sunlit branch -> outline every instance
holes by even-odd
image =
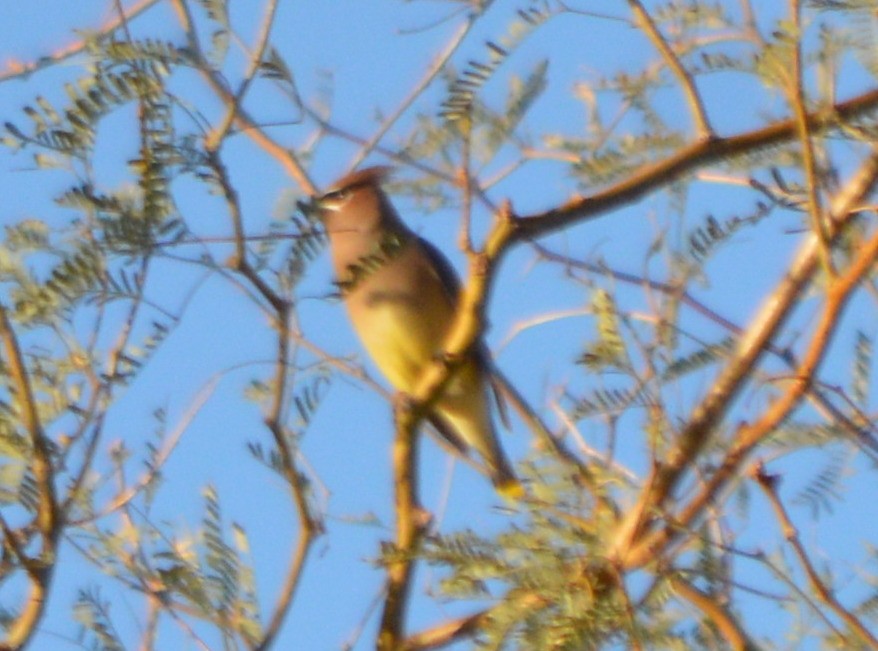
[[[461,160],[458,170],[458,185],[462,191],[461,216],[459,222],[457,243],[459,250],[468,255],[473,252],[472,234],[471,229],[474,185],[478,183],[477,179],[473,178],[471,168],[472,141],[471,116],[458,122],[461,126]]]
[[[484,624],[485,620],[490,617],[490,611],[486,610],[467,616],[448,620],[434,627],[412,635],[406,638],[400,648],[404,651],[424,651],[446,647],[458,641],[471,638],[477,633]]]
[[[694,606],[704,613],[715,626],[725,640],[734,651],[755,651],[760,648],[752,642],[733,616],[713,597],[703,592],[688,582],[677,576],[671,579],[675,591],[680,597]]]
[[[791,140],[797,133],[795,119],[785,119],[764,127],[733,136],[696,141],[662,160],[647,164],[630,174],[627,178],[589,196],[577,196],[558,207],[547,211],[517,217],[515,233],[510,239],[516,242],[540,237],[583,221],[594,219],[615,209],[635,202],[658,188],[666,186],[701,167]],[[809,113],[806,122],[811,132],[823,132],[878,106],[878,88],[828,108]]]
[[[38,413],[38,407],[26,366],[24,362],[19,342],[13,329],[5,306],[0,305],[0,337],[6,369],[24,428],[30,439],[32,457],[31,466],[36,487],[37,499],[35,523],[41,537],[41,547],[38,558],[31,559],[24,566],[28,568],[29,582],[29,592],[24,605],[8,626],[6,640],[0,644],[13,648],[23,647],[32,636],[43,614],[56,563],[58,540],[61,534],[63,524],[58,507],[54,483],[55,477],[50,446]]]
[[[461,640],[473,637],[491,619],[493,608],[488,608],[463,617],[448,620],[436,626],[412,635],[404,639],[399,649],[403,651],[424,651],[443,648]],[[505,600],[513,600],[523,613],[547,604],[545,598],[531,592],[526,592],[522,594],[506,595]]]
[[[760,32],[759,32],[757,20],[752,5],[751,0],[740,0],[741,12],[743,20],[744,28],[751,38],[761,46],[765,44]]]
[[[736,449],[751,449],[778,426],[799,403],[806,394],[837,330],[844,310],[853,293],[859,286],[866,274],[870,273],[878,256],[878,231],[871,238],[863,243],[852,262],[827,289],[823,311],[817,322],[810,344],[799,365],[791,377],[789,388],[769,406],[763,416],[751,424],[744,424],[737,433]]]
[[[810,343],[785,392],[771,403],[761,417],[752,424],[745,423],[740,426],[733,439],[733,444],[723,461],[710,476],[695,498],[670,518],[672,524],[646,535],[626,557],[625,563],[631,567],[639,566],[649,561],[651,554],[677,535],[680,525],[689,526],[724,486],[730,481],[752,450],[784,420],[807,394],[839,323],[841,314],[852,294],[872,268],[878,255],[878,232],[858,249],[855,259],[844,272],[837,277],[826,291],[825,305],[812,335]],[[819,241],[816,234],[811,233],[780,289],[772,297],[787,311],[791,310],[792,302],[787,283],[807,267],[815,270],[819,257]],[[637,509],[640,514],[661,504],[687,462],[683,461],[681,465],[669,465],[659,470],[656,490],[646,496]],[[697,411],[681,436],[681,450],[669,459],[679,464],[684,457],[691,459],[700,447],[685,437],[693,435],[706,438],[709,431],[692,430],[692,426],[699,412]],[[868,161],[865,167],[872,169],[873,178],[878,169],[878,154]],[[836,236],[846,218],[843,213],[833,222]],[[858,193],[854,193],[847,199],[855,199]],[[633,518],[627,526],[636,526]],[[674,472],[662,477],[661,472]],[[734,368],[731,364],[726,371]]]
[[[397,541],[393,559],[389,562],[387,594],[378,637],[378,648],[382,651],[396,651],[404,635],[404,618],[410,590],[414,559],[410,556],[417,548],[428,521],[427,515],[419,504],[417,490],[417,439],[415,429],[420,421],[426,416],[484,329],[484,309],[503,246],[512,231],[513,219],[510,206],[506,203],[495,216],[494,225],[483,250],[469,253],[469,272],[459,298],[457,314],[442,346],[443,353],[436,361],[425,368],[409,401],[397,410],[397,423],[393,451],[394,481],[397,522]]]
[[[614,544],[614,552],[627,557],[631,545],[654,510],[664,503],[687,468],[694,460],[745,383],[757,359],[791,314],[793,308],[816,270],[821,245],[817,234],[812,234],[806,238],[777,288],[769,295],[747,329],[739,339],[728,363],[712,385],[711,390],[693,412],[688,422],[678,436],[676,447],[653,473],[637,507],[633,509]],[[834,238],[840,233],[843,225],[849,222],[854,211],[874,185],[878,169],[878,150],[876,150],[834,200],[832,207]],[[638,565],[649,557],[644,544],[640,544],[640,552],[626,562]],[[731,463],[735,469],[742,458]],[[722,474],[719,470],[709,484]]]
[[[159,621],[161,612],[161,601],[157,595],[149,594],[147,597],[147,607],[146,620],[140,644],[139,651],[150,651],[155,648]]]
[[[418,446],[417,425],[428,414],[430,399],[422,403],[416,403],[407,408],[400,406],[396,413],[396,430],[392,452],[396,523],[396,540],[391,559],[387,559],[387,582],[376,647],[380,651],[397,651],[405,634],[405,621],[411,590],[417,552],[430,520],[429,514],[421,507],[418,492]],[[434,394],[433,400],[437,399],[443,385],[439,385]],[[450,377],[450,372],[446,371],[446,377]]]

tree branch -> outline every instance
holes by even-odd
[[[593,219],[619,207],[633,203],[660,187],[667,185],[700,167],[790,140],[797,135],[797,121],[791,118],[773,123],[765,127],[727,137],[704,138],[691,143],[667,158],[645,165],[624,179],[592,195],[575,197],[559,207],[542,212],[519,217],[512,241],[530,240],[571,226],[579,222]],[[826,109],[807,114],[806,123],[812,132],[825,131],[862,114],[878,106],[878,89],[874,89]]]
[[[711,138],[712,131],[703,102],[690,74],[683,66],[679,58],[671,48],[660,32],[654,21],[639,0],[627,0],[635,17],[635,23],[645,32],[681,85],[692,113],[695,124],[696,136],[698,140]]]
[[[8,63],[5,70],[0,70],[0,83],[20,77],[26,77],[34,73],[57,64],[86,50],[91,39],[104,37],[119,27],[159,2],[161,0],[141,0],[122,14],[118,13],[95,31],[88,31],[89,37],[78,40],[46,56],[39,57],[36,61],[24,63],[17,61],[12,61]],[[86,30],[77,30],[81,32]]]
[[[58,507],[54,483],[55,471],[52,462],[49,441],[42,427],[34,394],[18,341],[13,330],[6,307],[0,304],[0,342],[3,348],[8,375],[11,380],[14,396],[24,427],[30,438],[32,456],[32,467],[37,493],[37,501],[35,523],[42,539],[39,556],[25,563],[30,581],[29,592],[25,605],[8,627],[6,640],[0,643],[0,648],[17,649],[24,647],[38,625],[44,611],[57,557],[57,544],[63,524]]]
[[[316,193],[316,187],[295,155],[266,134],[240,105],[236,107],[234,124],[260,147],[279,162],[286,171],[298,184],[302,191],[308,194]],[[235,97],[227,87],[217,72],[213,70],[207,61],[200,43],[189,9],[184,0],[171,0],[196,61],[198,69],[214,91],[227,106],[235,106]]]
[[[752,425],[745,423],[739,427],[732,446],[722,463],[704,484],[696,497],[661,529],[643,537],[632,550],[629,544],[642,534],[641,528],[662,506],[686,468],[691,465],[745,379],[745,368],[751,368],[764,341],[768,341],[791,312],[792,306],[817,266],[820,245],[819,236],[810,233],[785,278],[760,311],[727,367],[715,382],[713,390],[696,410],[679,437],[679,442],[666,463],[655,471],[651,480],[652,490],[643,493],[641,501],[621,529],[614,548],[628,567],[638,567],[649,562],[653,554],[679,534],[680,526],[689,526],[732,477],[755,446],[776,428],[802,400],[811,385],[839,323],[841,313],[854,291],[873,267],[878,256],[878,232],[858,248],[855,258],[846,271],[837,277],[827,291],[823,313],[817,324],[808,350],[792,376],[793,380],[786,392],[770,404],[764,415]],[[841,209],[831,224],[833,241],[838,237],[860,199],[871,189],[878,173],[878,148],[851,181],[842,196],[835,197],[834,206]]]
[[[863,623],[839,602],[830,586],[823,581],[810,559],[799,537],[798,531],[790,518],[777,493],[777,477],[767,473],[760,462],[754,469],[752,476],[765,494],[781,527],[784,537],[792,548],[795,556],[803,568],[812,592],[859,637],[862,642],[872,649],[878,649],[878,640]],[[850,641],[842,639],[846,646]]]
[[[675,591],[680,597],[702,611],[716,627],[734,651],[758,651],[759,647],[753,643],[731,614],[716,601],[716,599],[696,588],[688,582],[679,577],[673,577],[671,581]]]

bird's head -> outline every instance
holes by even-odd
[[[347,175],[336,181],[323,194],[313,198],[312,205],[331,236],[335,233],[353,230],[359,232],[372,230],[384,226],[388,221],[397,219],[395,212],[381,190],[381,183],[391,171],[390,167],[377,166],[367,168]]]

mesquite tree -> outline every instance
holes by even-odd
[[[329,3],[113,0],[104,19],[58,14],[38,18],[70,35],[7,60],[1,71],[3,234],[0,250],[0,595],[3,648],[335,648],[646,649],[877,648],[874,479],[878,443],[871,372],[876,319],[878,232],[872,197],[878,170],[874,115],[878,102],[875,0],[591,2],[584,0]],[[325,233],[303,202],[331,180],[365,163],[395,166],[388,190],[406,221],[452,257],[463,284],[454,328],[412,396],[392,396],[351,336],[325,263]],[[521,500],[506,503],[494,494],[476,458],[461,464],[434,442],[424,417],[464,353],[482,337],[495,355],[502,440],[528,490]],[[10,44],[28,35],[10,16]]]

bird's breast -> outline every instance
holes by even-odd
[[[374,362],[395,388],[405,391],[412,391],[424,367],[431,362],[440,351],[454,315],[454,309],[445,290],[432,272],[424,266],[418,256],[409,257],[406,252],[391,263],[378,269],[354,289],[345,299],[354,328]]]

